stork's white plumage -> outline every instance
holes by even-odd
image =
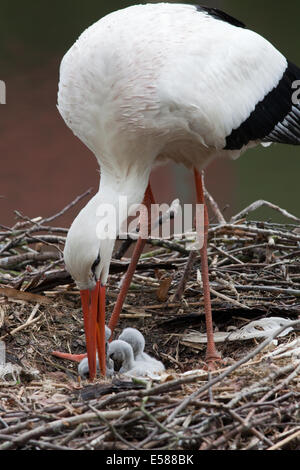
[[[300,106],[292,103],[293,82],[300,77],[300,71],[266,40],[259,35],[245,28],[243,24],[218,10],[193,5],[160,3],[134,6],[110,14],[87,29],[64,57],[61,66],[58,99],[58,108],[66,123],[95,155],[101,168],[101,183],[99,191],[75,219],[68,234],[64,255],[67,269],[81,289],[91,375],[94,376],[96,348],[104,354],[103,296],[115,239],[100,240],[95,231],[100,218],[95,215],[98,207],[106,203],[113,204],[122,220],[127,219],[127,213],[119,213],[119,196],[128,196],[128,205],[141,203],[154,165],[169,160],[195,168],[196,185],[201,186],[197,173],[216,157],[237,157],[249,148],[261,143],[277,142],[300,145]],[[102,310],[97,308],[101,288]],[[206,298],[206,317],[210,317]],[[117,305],[119,310],[125,295]],[[101,321],[96,317],[101,310]]]

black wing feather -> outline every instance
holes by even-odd
[[[210,16],[218,20],[220,20],[228,23],[234,26],[240,27],[242,28],[246,28],[246,25],[240,21],[226,13],[216,8],[213,8],[200,5],[195,5],[198,11],[206,13]]]
[[[225,150],[238,150],[252,141],[272,142],[296,145],[300,145],[300,103],[293,103],[293,96],[295,92],[293,85],[296,80],[300,80],[300,69],[292,63],[288,62],[287,67],[281,79],[276,87],[268,93],[262,101],[258,103],[248,119],[243,122],[238,129],[234,129],[226,139]]]

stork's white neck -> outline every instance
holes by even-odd
[[[146,189],[149,179],[149,171],[141,174],[136,172],[129,172],[122,176],[116,176],[102,170],[101,175],[100,186],[98,194],[98,198],[100,206],[104,207],[104,205],[110,205],[114,208],[119,221],[123,223],[127,219],[128,215],[131,215],[130,210],[131,206],[139,205],[143,200]]]
[[[109,267],[115,240],[119,233],[126,228],[125,226],[128,216],[133,215],[130,210],[131,207],[138,206],[143,200],[149,178],[149,172],[138,174],[135,172],[129,172],[122,176],[116,176],[102,170],[99,192],[96,198],[98,205],[96,211],[98,222],[96,231],[100,246],[100,264],[98,270],[98,274],[102,283],[106,283],[109,271]],[[112,222],[113,228],[109,227],[110,223],[106,221],[111,219],[107,217],[107,211],[112,211],[113,218]],[[109,234],[107,238],[107,230],[109,230]]]
[[[148,173],[127,172],[124,176],[116,176],[102,170],[101,175],[100,187],[98,192],[81,211],[76,218],[70,228],[67,238],[64,253],[65,263],[68,271],[72,276],[80,289],[92,289],[95,284],[95,277],[91,269],[96,259],[100,254],[100,262],[95,270],[96,278],[101,280],[104,285],[107,280],[112,254],[119,226],[123,224],[128,217],[127,206],[123,204],[119,204],[121,196],[126,198],[129,207],[134,204],[139,204],[142,202],[148,181],[149,175]],[[105,227],[105,206],[114,210],[115,214],[116,231],[112,237],[103,236],[103,232]]]

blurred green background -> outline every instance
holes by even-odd
[[[0,79],[5,80],[7,88],[7,105],[0,105],[0,149],[1,161],[0,184],[0,223],[10,223],[13,219],[13,210],[18,209],[29,216],[46,215],[56,212],[80,193],[92,185],[96,189],[98,184],[97,165],[95,159],[87,157],[89,153],[65,126],[56,109],[56,98],[59,64],[63,55],[85,28],[109,12],[134,4],[126,1],[74,0],[42,0],[12,1],[2,0],[0,7]],[[300,217],[299,200],[300,147],[274,145],[266,149],[260,148],[246,152],[238,161],[215,164],[208,170],[208,188],[214,195],[222,208],[229,204],[226,214],[233,214],[258,199],[267,199]],[[270,0],[258,1],[216,0],[202,3],[223,9],[268,39],[290,60],[300,65],[299,30],[300,0],[289,0],[287,8],[283,8],[283,3]],[[168,172],[157,176],[157,189],[166,188],[158,196],[159,200],[171,199],[178,191],[187,203],[193,196],[187,172],[181,168],[171,168],[169,187],[160,180],[167,178]],[[261,209],[252,217],[282,221],[282,217],[267,209]],[[64,221],[68,224],[74,215],[70,213]]]

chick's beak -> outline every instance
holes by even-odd
[[[99,280],[94,289],[90,290],[88,289],[80,291],[82,307],[84,319],[84,325],[86,340],[86,344],[89,368],[90,379],[91,381],[95,378],[97,366],[96,357],[96,350],[98,353],[100,372],[104,377],[106,374],[105,339],[105,295],[106,289]]]

